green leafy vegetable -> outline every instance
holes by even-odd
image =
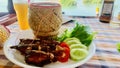
[[[62,42],[67,38],[69,38],[71,33],[67,30],[69,29],[66,29],[63,34],[59,37],[58,38],[59,41]]]
[[[117,45],[117,49],[119,53],[120,51],[120,42],[115,45]]]
[[[63,35],[59,37],[59,41],[61,41],[61,42],[65,40],[66,38],[70,38],[75,37],[79,39],[81,43],[87,46],[89,46],[91,43],[93,39],[95,34],[97,33],[93,32],[92,32],[91,28],[89,26],[81,25],[83,24],[78,24],[78,23],[77,21],[76,25],[71,31],[67,30],[62,34]]]

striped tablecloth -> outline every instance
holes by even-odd
[[[116,43],[120,42],[120,28],[115,28],[109,27],[111,26],[107,23],[103,23],[99,22],[100,21],[96,18],[73,18],[76,20],[80,22],[81,23],[86,24],[84,25],[89,25],[93,30],[94,31],[98,32],[98,33],[95,40],[94,41],[95,44],[97,48],[96,51],[95,55],[90,59],[92,60],[90,60],[84,64],[78,67],[79,68],[120,68],[120,54],[117,50],[116,47]],[[7,67],[11,68],[15,68],[18,67],[16,68],[20,67],[16,65],[11,62],[5,58],[4,54],[2,49],[0,49],[0,68],[9,68]],[[18,25],[16,24],[17,23],[13,24],[7,27],[10,29],[11,33],[15,34],[16,33],[18,29]],[[61,26],[68,27],[72,27],[76,24],[74,23],[68,23]]]

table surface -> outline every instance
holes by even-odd
[[[94,42],[96,46],[97,47],[96,52],[94,55],[89,61],[82,65],[77,68],[120,68],[120,54],[117,50],[116,47],[116,43],[120,42],[120,28],[114,28],[110,27],[109,23],[103,23],[99,22],[98,18],[86,18],[74,17],[73,19],[78,21],[83,24],[88,25],[93,29],[91,30],[98,32],[97,36],[96,34],[96,40],[95,38]],[[3,49],[0,49],[0,68],[20,68],[20,67],[14,64],[7,59],[4,54]],[[6,27],[10,29],[12,35],[13,34],[14,34],[19,30],[18,25],[18,24],[16,23],[12,24]],[[61,26],[65,27],[72,27],[76,24],[74,23],[67,23]]]

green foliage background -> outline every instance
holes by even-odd
[[[68,7],[72,7],[76,6],[77,2],[77,0],[60,0],[60,2],[62,6],[63,7],[67,8]],[[82,0],[83,4],[86,5],[98,5],[98,7],[101,3],[102,5],[102,0]]]

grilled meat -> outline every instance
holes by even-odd
[[[20,44],[28,44],[32,43],[37,44],[45,44],[43,45],[48,44],[56,45],[60,43],[54,40],[44,40],[40,39],[42,40],[38,39],[20,39]]]
[[[53,40],[39,40],[25,39],[21,39],[19,44],[15,46],[11,46],[10,48],[15,49],[21,52],[21,54],[25,56],[25,62],[32,65],[40,66],[41,67],[47,64],[54,62],[56,62],[60,55],[61,56],[63,53],[63,47],[62,49],[59,45],[59,42],[57,42]]]
[[[58,61],[57,60],[52,53],[47,53],[40,51],[30,51],[29,54],[28,53],[25,57],[25,61],[26,63],[38,66],[43,66],[52,62]],[[52,58],[51,56],[52,54]]]

